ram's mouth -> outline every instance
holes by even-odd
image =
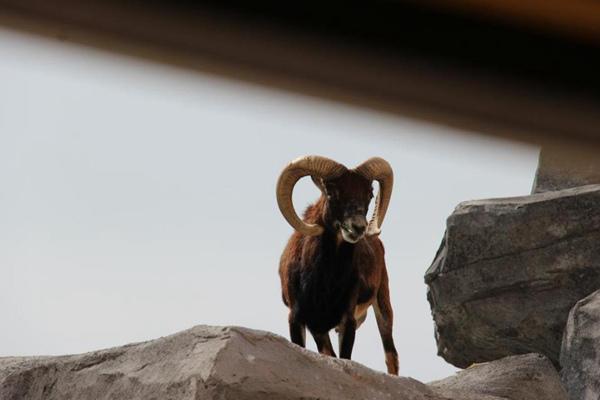
[[[341,225],[341,231],[342,237],[345,241],[349,243],[354,244],[361,240],[364,235],[365,234],[357,234],[349,228],[343,225]]]

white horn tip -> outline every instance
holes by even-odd
[[[371,229],[370,227],[367,233],[367,236],[377,236],[381,233],[381,229],[380,228],[372,227]]]

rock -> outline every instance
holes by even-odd
[[[561,384],[559,376],[552,364],[546,357],[536,354],[529,354],[518,356],[512,356],[488,363],[476,365],[453,376],[442,380],[430,383],[431,387],[443,396],[465,400],[486,400],[499,399],[522,400],[567,400],[567,395]]]
[[[549,191],[559,190],[592,184],[600,184],[600,159],[596,154],[580,149],[575,150],[562,148],[544,147],[541,152],[532,193],[539,193]]]
[[[558,364],[563,330],[570,310],[581,299],[600,288],[600,184],[521,197],[466,202],[459,205],[447,222],[447,231],[441,247],[425,277],[428,288],[428,296],[435,325],[439,354],[450,363],[463,369],[474,363],[490,361],[507,356],[534,352],[547,356],[553,363]]]
[[[59,400],[67,399],[90,400],[212,400],[289,400],[345,399],[462,400],[493,400],[566,399],[556,372],[546,358],[536,355],[512,357],[471,368],[450,378],[427,385],[410,378],[392,376],[371,370],[355,362],[327,357],[301,348],[274,334],[242,328],[197,326],[191,329],[160,339],[80,355],[53,357],[16,357],[0,358],[0,400]]]
[[[563,337],[562,347],[560,357],[560,363],[562,367],[561,374],[562,381],[568,392],[571,400],[600,400],[600,290],[577,302],[570,313]]]
[[[199,326],[174,335],[147,342],[74,356],[50,357],[0,358],[0,400],[62,400],[66,399],[91,400],[126,400],[145,399],[175,400],[210,399],[231,400],[270,399],[369,399],[444,400],[425,385],[413,379],[395,377],[374,371],[354,362],[325,357],[300,348],[273,334],[242,328],[222,328]]]

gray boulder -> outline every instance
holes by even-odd
[[[147,342],[74,356],[50,357],[0,358],[0,400],[62,400],[67,399],[88,400],[159,400],[205,400],[332,399],[372,399],[443,400],[427,386],[413,379],[395,377],[374,371],[354,362],[325,357],[300,348],[273,334],[242,328],[223,328],[199,326],[174,335]]]
[[[0,358],[0,399],[5,400],[138,400],[270,400],[364,399],[443,400],[517,400],[549,399],[564,400],[557,374],[545,358],[535,355],[515,357],[476,366],[453,377],[427,385],[410,378],[392,376],[371,370],[355,362],[327,357],[301,348],[274,334],[242,328],[197,326],[191,329],[160,339],[79,355],[55,357],[16,357]]]
[[[468,369],[459,372],[455,375],[446,379],[430,383],[430,387],[434,388],[439,394],[446,397],[467,400],[487,400],[500,399],[523,400],[567,400],[567,395],[561,384],[559,376],[553,365],[546,357],[536,354],[529,354],[518,356],[512,356],[488,363],[476,365]]]
[[[571,311],[564,333],[560,358],[562,368],[561,375],[562,380],[572,400],[600,400],[600,289],[584,299],[580,300]]]
[[[441,247],[425,277],[428,288],[428,296],[434,321],[439,354],[450,363],[462,368],[511,355],[537,353],[547,356],[553,363],[558,364],[563,330],[570,310],[579,300],[600,288],[600,184],[522,197],[463,202],[448,219],[446,233]]]
[[[582,149],[576,149],[545,147],[541,151],[533,189],[533,193],[538,193],[558,190],[593,184],[600,184],[600,157],[594,152],[589,152]]]

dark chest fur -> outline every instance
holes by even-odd
[[[362,252],[357,252],[357,245],[343,243],[337,246],[334,239],[330,240],[326,238],[319,238],[315,246],[307,246],[301,260],[302,266],[296,270],[290,280],[296,295],[297,316],[312,331],[316,333],[328,332],[339,324],[346,313],[353,312],[353,306],[367,301],[372,297],[373,290],[362,280],[361,261]],[[358,296],[357,300],[352,299]]]

